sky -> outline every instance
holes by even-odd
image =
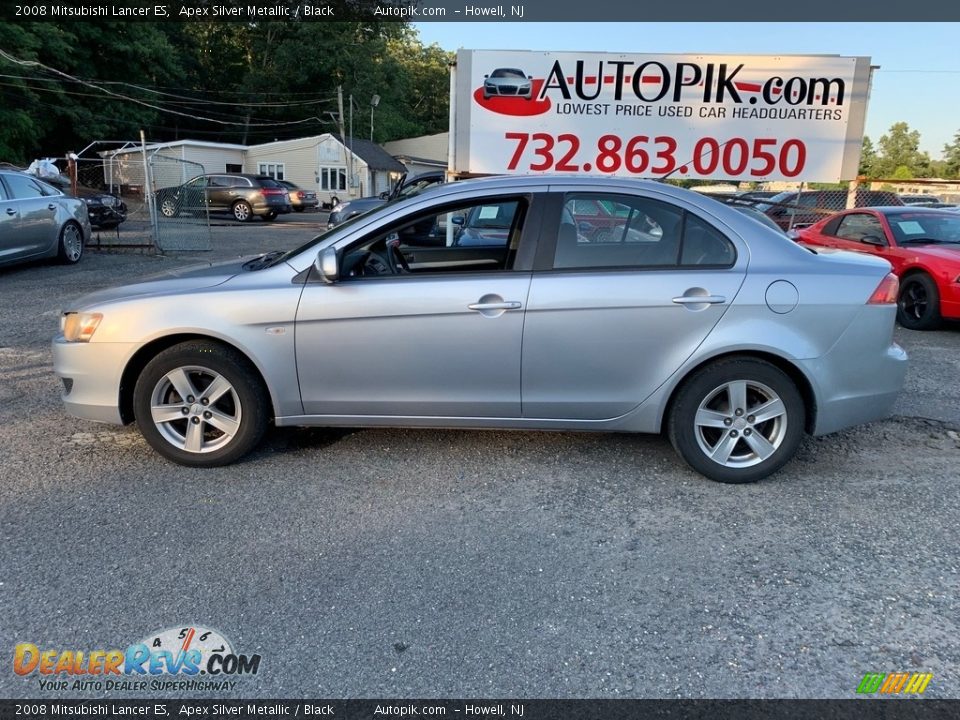
[[[960,23],[528,23],[427,23],[414,23],[424,44],[436,43],[445,50],[472,49],[583,51],[625,53],[828,54],[871,57],[872,64],[882,66],[874,73],[865,131],[875,145],[892,124],[902,121],[921,133],[921,148],[938,160],[945,144],[951,142],[960,129]]]

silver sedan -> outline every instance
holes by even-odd
[[[58,189],[32,175],[10,170],[0,170],[0,265],[54,257],[67,264],[73,264],[81,260],[86,242],[91,238],[91,228],[87,205],[81,200],[66,195]]]
[[[805,433],[823,434],[886,416],[905,378],[907,355],[892,341],[898,284],[886,261],[851,253],[815,254],[729,207],[695,193],[651,181],[539,176],[489,179],[445,185],[346,222],[299,249],[188,270],[80,298],[63,315],[53,358],[67,410],[78,417],[113,423],[136,422],[148,442],[165,458],[190,466],[218,466],[235,461],[255,448],[268,426],[393,426],[499,428],[666,433],[682,458],[699,473],[721,482],[751,482],[787,464]],[[481,218],[512,217],[503,239],[464,247],[454,241],[466,216]],[[612,219],[603,244],[578,231],[583,199],[601,203]],[[656,226],[647,243],[630,241],[639,231]]]

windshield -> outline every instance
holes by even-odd
[[[937,212],[925,213],[908,211],[900,213],[890,213],[886,216],[895,240],[899,244],[914,242],[955,243],[960,243],[960,216],[947,212]]]
[[[496,69],[491,75],[492,78],[503,78],[526,79],[526,75],[520,69]]]

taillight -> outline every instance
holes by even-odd
[[[263,188],[261,193],[265,196],[270,195],[282,195],[286,194],[286,191],[280,189],[274,188]]]
[[[899,288],[899,281],[896,275],[892,273],[888,273],[881,281],[868,300],[866,304],[895,304],[897,300]]]
[[[297,194],[298,198],[302,200],[305,196],[305,193],[302,191],[298,191]]]

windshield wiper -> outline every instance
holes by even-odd
[[[285,255],[285,251],[278,251],[280,250],[267,253],[252,259],[244,264],[244,269],[253,271],[262,269],[271,266],[282,257]]]

